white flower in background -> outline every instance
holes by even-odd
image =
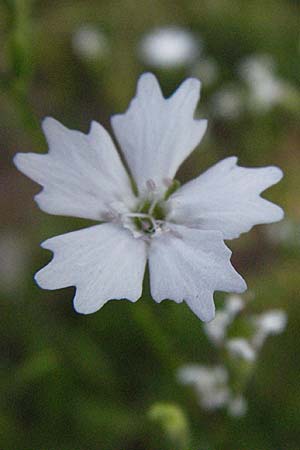
[[[90,25],[83,25],[75,31],[72,37],[72,44],[74,51],[78,56],[88,60],[98,60],[103,58],[107,56],[109,52],[109,44],[108,40],[106,36],[101,30],[94,26]]]
[[[285,330],[287,323],[287,314],[282,310],[270,310],[264,313],[253,318],[253,322],[255,329],[255,333],[252,341],[255,348],[259,349],[263,344],[266,338],[270,335],[276,335],[281,333]]]
[[[248,408],[246,399],[243,396],[239,395],[238,396],[231,398],[228,405],[228,412],[231,416],[236,418],[244,416],[246,413]]]
[[[199,39],[196,38],[195,35],[186,29],[174,26],[167,26],[160,28],[154,29],[143,37],[139,45],[139,53],[142,60],[148,65],[154,67],[165,69],[172,69],[192,64],[197,58],[200,52],[202,45]]]
[[[233,85],[229,85],[222,88],[216,92],[212,98],[212,110],[214,115],[221,118],[226,119],[235,119],[243,112],[244,108],[244,101],[242,93]]]
[[[272,244],[282,244],[295,247],[300,245],[300,224],[291,220],[287,218],[280,223],[268,225],[266,228],[266,234]]]
[[[189,366],[184,366],[178,370],[177,377],[178,375],[178,381],[184,385],[192,385],[196,390],[200,405],[207,410],[213,410],[221,408],[229,401],[230,395],[230,391],[227,385],[228,381],[228,374],[225,368],[221,366],[211,367],[196,365],[191,365]]]
[[[229,316],[224,310],[216,311],[214,320],[204,324],[204,330],[209,339],[216,345],[221,345],[224,341],[226,335],[227,329],[231,321]]]
[[[238,314],[244,309],[245,305],[245,303],[242,297],[238,295],[229,295],[225,300],[225,302],[224,309],[229,316],[230,316],[231,320],[232,321],[235,317]]]
[[[224,343],[228,329],[235,317],[244,307],[244,301],[240,296],[236,295],[230,295],[225,299],[224,308],[221,310],[216,311],[215,318],[214,320],[204,324],[204,330],[209,339],[216,345],[220,346]]]
[[[126,113],[112,117],[112,126],[137,188],[137,194],[133,193],[132,184],[110,136],[100,124],[93,122],[89,134],[67,129],[54,119],[48,118],[42,124],[49,146],[48,154],[22,153],[15,155],[15,165],[25,174],[45,188],[35,197],[40,209],[52,214],[78,217],[100,221],[97,225],[48,239],[41,245],[54,253],[53,260],[35,275],[37,283],[45,289],[56,289],[69,286],[77,286],[74,304],[76,311],[85,314],[95,312],[111,299],[128,299],[135,302],[141,296],[143,279],[147,260],[149,265],[151,294],[156,302],[171,299],[178,303],[185,301],[195,314],[206,322],[214,317],[213,291],[243,292],[247,285],[230,263],[231,252],[224,243],[224,239],[234,239],[257,224],[280,220],[283,215],[282,209],[261,197],[260,193],[281,179],[283,173],[277,167],[255,168],[237,167],[237,157],[230,157],[222,160],[197,178],[172,192],[176,186],[173,179],[180,165],[202,139],[207,124],[205,120],[195,120],[194,114],[199,98],[200,82],[195,79],[186,79],[170,98],[163,98],[158,82],[152,74],[144,74],[139,79],[136,97],[132,101]]]
[[[251,345],[246,339],[242,338],[231,338],[233,339],[229,339],[226,343],[226,347],[230,355],[237,358],[241,358],[249,362],[253,362],[254,361],[256,357],[256,353],[254,349]]]
[[[213,411],[223,408],[227,408],[229,414],[234,417],[242,417],[247,411],[247,403],[243,396],[241,395],[234,394],[229,384],[229,377],[228,372],[224,366],[211,366],[195,365],[197,364],[183,366],[177,370],[177,380],[183,385],[189,385],[194,387],[200,405],[204,410]]]
[[[249,93],[251,106],[255,109],[264,111],[269,109],[278,104],[290,94],[290,88],[287,83],[277,77],[274,72],[275,67],[275,63],[270,55],[256,55],[247,58],[240,64],[239,71],[241,76],[247,84],[250,92]]]
[[[249,324],[253,326],[251,338],[246,339],[242,336],[229,338],[231,326],[245,306],[243,298],[237,295],[229,295],[225,300],[223,309],[216,312],[216,319],[204,325],[204,330],[211,341],[218,349],[220,366],[211,367],[194,364],[181,367],[177,372],[178,381],[184,385],[192,385],[195,389],[200,406],[205,410],[214,410],[222,408],[226,408],[229,415],[235,418],[243,417],[247,412],[247,401],[242,394],[253,373],[258,354],[267,336],[281,333],[285,329],[287,321],[286,314],[281,310],[271,310],[259,315],[249,317],[244,314],[239,319],[239,323],[246,325],[249,331]]]

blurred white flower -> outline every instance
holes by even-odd
[[[18,233],[10,232],[2,232],[0,235],[0,291],[10,294],[18,291],[20,287],[23,284],[26,273],[26,269],[29,257],[28,252],[28,247],[25,241]]]
[[[238,396],[231,398],[228,404],[228,413],[233,417],[241,417],[245,415],[247,411],[247,403],[246,399],[243,396],[239,395]]]
[[[144,36],[140,42],[139,47],[139,53],[142,60],[148,65],[154,67],[165,69],[171,69],[192,64],[197,58],[200,52],[202,45],[198,37],[197,39],[194,34],[184,28],[173,26],[168,26],[160,28],[156,28]]]
[[[212,99],[212,110],[215,116],[226,119],[235,119],[243,112],[244,108],[244,100],[242,94],[236,86],[232,85],[229,85],[222,88],[215,93]]]
[[[106,36],[101,30],[94,26],[90,25],[83,25],[74,32],[72,39],[72,44],[74,52],[80,57],[84,59],[91,60],[99,60],[106,57],[109,52],[109,44],[108,40]]]
[[[229,316],[226,311],[222,310],[216,311],[214,320],[204,324],[204,330],[209,339],[216,345],[221,345],[224,341],[227,329],[231,321]]]
[[[256,55],[247,58],[241,62],[239,69],[241,76],[247,84],[250,92],[249,93],[250,106],[255,109],[265,111],[271,108],[275,105],[279,103],[290,94],[290,88],[287,83],[277,77],[274,72],[275,66],[274,60],[272,59],[271,55]]]
[[[230,326],[233,321],[235,317],[244,307],[244,301],[240,296],[236,295],[230,295],[225,299],[224,308],[216,312],[214,320],[204,324],[204,330],[209,339],[216,345],[221,345],[224,343],[228,327]]]
[[[234,357],[241,358],[247,361],[252,362],[255,360],[256,356],[256,352],[255,350],[246,339],[242,338],[231,338],[233,339],[229,339],[226,343],[226,347],[230,355]]]
[[[136,94],[127,111],[112,118],[112,126],[137,187],[137,194],[133,191],[131,182],[110,136],[100,124],[93,122],[89,134],[67,129],[54,119],[48,118],[42,124],[49,146],[48,154],[18,153],[14,160],[18,169],[45,188],[35,198],[42,210],[52,214],[85,218],[103,223],[46,240],[41,246],[55,253],[52,261],[37,273],[35,279],[40,286],[46,289],[56,289],[69,286],[77,286],[73,305],[78,312],[86,314],[95,312],[111,299],[128,299],[135,302],[141,296],[144,273],[147,259],[149,263],[151,294],[156,302],[171,299],[178,303],[185,301],[194,313],[204,321],[210,321],[214,316],[213,291],[243,292],[247,285],[230,263],[231,253],[223,239],[232,239],[249,230],[256,224],[277,221],[283,217],[282,209],[259,196],[263,191],[280,180],[283,174],[277,167],[245,168],[237,166],[237,157],[229,157],[219,162],[197,178],[179,188],[173,179],[180,165],[201,141],[207,125],[206,120],[195,120],[194,114],[199,98],[200,82],[195,79],[186,79],[170,98],[164,99],[155,76],[148,73],[140,77]]]
[[[255,348],[260,348],[263,344],[266,338],[270,335],[274,335],[282,333],[285,329],[287,324],[287,314],[282,310],[270,310],[260,315],[256,316],[253,320],[254,325],[256,331],[252,341]]]
[[[225,368],[221,366],[211,367],[196,365],[183,366],[178,371],[178,381],[185,385],[192,385],[196,390],[200,405],[207,410],[214,410],[223,407],[228,401],[230,397],[230,392],[227,385],[228,381],[228,374]]]
[[[292,221],[286,217],[281,223],[269,225],[265,229],[267,236],[272,243],[277,244],[286,244],[292,246],[300,246],[300,224]]]
[[[238,295],[230,295],[226,297],[225,302],[224,309],[231,318],[233,320],[237,314],[243,310],[245,306],[245,303],[242,297]]]

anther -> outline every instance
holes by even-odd
[[[144,231],[148,231],[151,227],[150,223],[144,220],[141,221],[142,228]]]
[[[152,179],[148,179],[146,182],[146,186],[149,191],[155,191],[156,189],[156,184],[154,180]]]

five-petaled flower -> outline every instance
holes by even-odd
[[[130,173],[125,169],[114,144],[108,133],[100,124],[93,122],[89,134],[67,129],[52,118],[46,118],[42,124],[49,146],[49,154],[22,153],[15,156],[15,163],[18,169],[45,188],[35,197],[39,207],[47,213],[97,220],[99,224],[43,241],[42,247],[55,253],[52,261],[35,275],[36,281],[42,288],[49,289],[76,286],[74,306],[77,311],[85,314],[95,312],[111,299],[128,299],[134,302],[141,296],[143,280],[147,259],[149,267],[151,295],[156,302],[169,298],[178,303],[185,301],[195,314],[206,322],[214,317],[213,291],[243,292],[247,285],[230,263],[231,252],[223,241],[235,238],[256,224],[278,221],[283,217],[282,209],[259,196],[261,192],[281,180],[282,172],[277,167],[245,168],[237,166],[237,157],[229,157],[219,162],[197,178],[179,188],[174,178],[179,166],[199,143],[206,129],[207,121],[194,119],[194,113],[199,99],[200,83],[197,79],[186,79],[170,98],[164,99],[156,78],[147,72],[140,77],[136,95],[126,112],[112,117],[112,126]]]

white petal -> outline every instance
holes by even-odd
[[[42,210],[52,214],[81,217],[98,220],[103,220],[110,204],[125,198],[133,198],[129,178],[122,164],[119,156],[110,137],[106,131],[100,124],[93,122],[88,135],[80,132],[68,129],[52,118],[46,118],[43,123],[43,127],[49,146],[49,153],[45,154],[27,153],[20,153],[16,155],[14,161],[19,170],[45,188],[36,196],[36,200]]]
[[[200,141],[206,129],[207,124],[206,120],[195,120],[193,116],[199,99],[200,81],[191,78],[184,81],[171,97],[167,99],[163,97],[157,80],[154,75],[147,73],[141,76],[138,82],[136,97],[132,100],[126,113],[112,117],[112,125],[115,133],[133,176],[140,191],[144,188],[147,180],[154,180],[158,187],[163,188],[163,178],[173,178],[179,166]]]
[[[225,246],[221,233],[216,231],[197,230],[181,226],[170,225],[174,231],[166,232],[152,239],[149,252],[150,285],[152,297],[158,302],[169,299],[179,302],[185,301],[195,314],[204,321],[212,320],[214,316],[214,309],[213,294],[215,290],[222,290],[228,292],[242,292],[247,288],[243,279],[235,270],[230,262],[231,251]]]
[[[248,168],[236,166],[237,157],[229,157],[219,162],[197,178],[189,182],[177,190],[169,199],[170,214],[168,219],[193,227],[201,229],[218,230],[222,232],[224,239],[232,239],[237,237],[242,233],[250,230],[254,225],[278,221],[283,218],[283,212],[280,207],[260,197],[260,193],[277,182],[282,178],[282,172],[278,167]]]
[[[84,314],[95,312],[111,299],[121,299],[125,298],[135,302],[141,295],[143,278],[146,261],[146,245],[143,240],[135,239],[129,231],[114,224],[107,223],[83,229],[55,237],[45,241],[41,247],[51,250],[54,254],[53,260],[36,274],[36,281],[44,289],[56,289],[69,286],[77,286],[76,295],[74,299],[74,306],[77,311]]]

